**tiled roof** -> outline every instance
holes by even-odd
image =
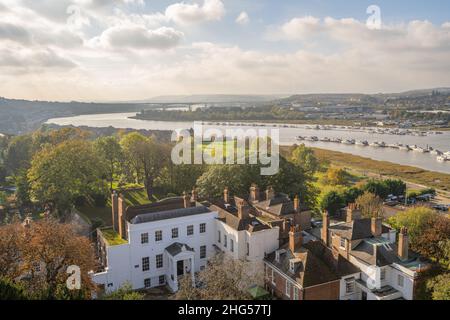
[[[371,218],[364,218],[362,219],[356,219],[350,222],[346,223],[341,223],[334,225],[329,226],[329,230],[343,238],[350,240],[357,240],[364,239],[372,237],[371,224]],[[390,228],[384,225],[382,227],[382,233],[386,233],[390,231]]]
[[[260,210],[265,211],[272,214],[277,216],[281,216],[290,214],[295,213],[293,201],[285,194],[277,194],[273,199],[260,201],[253,204],[254,207]],[[304,205],[300,203],[300,211],[306,211],[309,209]]]
[[[327,248],[321,249],[318,246],[322,245],[318,242],[313,244],[311,242],[301,247],[297,252],[292,252],[287,244],[280,249],[284,249],[284,253],[280,254],[280,260],[276,262],[276,252],[269,254],[265,259],[265,261],[273,265],[282,272],[286,276],[290,278],[306,288],[312,286],[337,280],[340,278],[340,273],[345,271],[343,267],[340,271],[331,262],[330,264]],[[296,266],[293,273],[290,269],[290,261],[295,259]]]

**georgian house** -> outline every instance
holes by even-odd
[[[126,283],[130,283],[133,289],[139,289],[167,285],[174,292],[178,290],[179,277],[190,273],[194,286],[195,282],[195,273],[206,267],[208,259],[221,251],[236,259],[241,259],[261,264],[264,256],[278,248],[279,231],[277,227],[271,228],[263,224],[250,214],[249,205],[245,200],[235,197],[227,201],[199,202],[197,193],[194,189],[190,197],[186,194],[181,197],[168,198],[148,205],[126,207],[124,198],[116,193],[112,195],[113,227],[98,230],[97,245],[99,258],[103,269],[92,275],[93,280],[108,292],[116,290]]]

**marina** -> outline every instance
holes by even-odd
[[[245,129],[266,129],[279,128],[281,145],[291,145],[303,143],[308,146],[348,153],[381,161],[385,161],[417,167],[436,172],[450,173],[450,161],[446,160],[450,157],[450,131],[421,134],[398,134],[376,133],[376,127],[369,130],[359,127],[323,126],[326,130],[319,129],[315,130],[316,126],[297,124],[288,124],[255,122],[203,121],[204,128],[228,129],[238,128]],[[158,121],[133,119],[136,113],[111,113],[107,114],[95,114],[51,119],[46,122],[50,124],[95,127],[106,127],[170,131],[193,128],[195,122],[171,121]],[[425,149],[431,145],[433,150],[425,153],[411,150],[415,145]],[[297,140],[298,136],[307,137],[316,137],[306,140]],[[354,140],[354,144],[341,142],[345,140]],[[376,147],[369,147],[370,143]],[[389,146],[383,146],[382,142]],[[403,128],[398,131],[403,132]]]

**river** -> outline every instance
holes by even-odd
[[[388,144],[397,143],[412,145],[417,145],[423,147],[430,146],[434,148],[445,152],[450,150],[450,132],[448,131],[440,135],[415,136],[403,135],[375,134],[354,130],[317,130],[307,129],[306,125],[296,125],[296,128],[280,128],[280,144],[285,145],[289,145],[303,143],[308,146],[312,146],[320,148],[343,152],[370,158],[376,160],[389,161],[395,163],[417,167],[428,170],[446,173],[450,173],[450,161],[444,162],[438,162],[435,155],[410,151],[405,151],[389,148],[378,148],[367,146],[349,145],[327,142],[321,142],[297,141],[296,136],[310,136],[362,140],[367,140],[368,142],[383,141]],[[161,121],[153,121],[130,119],[136,113],[114,113],[110,114],[104,114],[84,115],[71,117],[50,119],[46,122],[63,126],[66,125],[96,127],[106,127],[138,129],[157,130],[171,130],[188,129],[193,127],[193,123],[189,122]],[[205,127],[225,128],[225,126],[207,126]],[[271,126],[266,124],[266,129]],[[241,126],[238,128],[245,128],[245,126]]]

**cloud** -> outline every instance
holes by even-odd
[[[31,72],[35,72],[39,70],[44,71],[50,69],[71,69],[77,66],[73,61],[60,56],[53,51],[48,49],[40,50],[30,50],[22,48],[16,48],[14,49],[7,49],[0,51],[0,67],[12,67],[23,71],[27,70]]]
[[[149,30],[143,27],[137,26],[117,26],[108,29],[101,34],[99,41],[100,43],[108,47],[118,49],[150,49],[163,50],[172,48],[178,45],[182,39],[184,35],[183,33],[172,28],[163,27],[153,30]]]
[[[225,6],[221,0],[205,0],[202,6],[196,3],[191,4],[183,3],[185,2],[173,4],[167,7],[165,14],[168,18],[178,24],[185,25],[195,24],[200,23],[207,21],[216,21],[221,20],[225,13]]]
[[[20,43],[29,44],[31,41],[31,36],[27,30],[20,26],[17,26],[13,24],[9,23],[0,22],[0,40],[4,40],[5,39]]]
[[[250,21],[249,15],[244,11],[239,14],[240,15],[236,18],[235,22],[238,24],[243,25],[247,25]]]

